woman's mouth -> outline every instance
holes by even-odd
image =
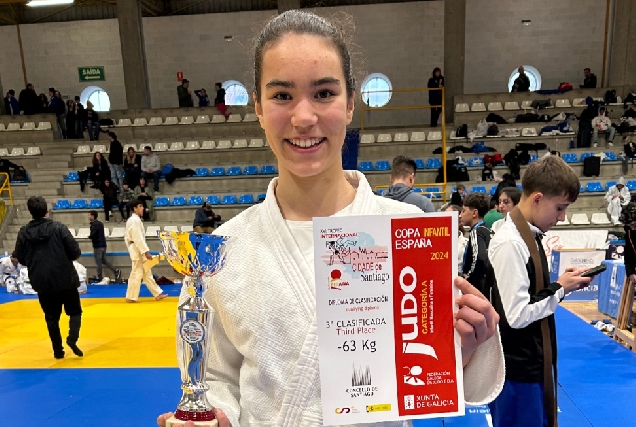
[[[327,138],[307,138],[303,139],[297,138],[291,139],[285,139],[286,142],[293,146],[297,148],[304,149],[309,149],[315,147],[324,142]]]

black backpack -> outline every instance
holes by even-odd
[[[632,158],[636,156],[636,143],[630,141],[624,145],[624,151],[627,157],[631,159]]]
[[[468,137],[468,128],[467,124],[463,124],[457,128],[456,133],[456,137],[461,138],[461,137],[466,138]]]
[[[496,136],[499,134],[499,130],[497,125],[495,124],[493,124],[489,126],[487,130],[487,135],[490,136]]]
[[[609,104],[612,103],[617,103],[617,97],[616,90],[612,90],[614,89],[610,90],[607,90],[604,96],[604,99],[605,103]]]

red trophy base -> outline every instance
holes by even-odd
[[[184,425],[186,421],[193,421],[195,426],[206,426],[215,427],[218,425],[218,421],[215,419],[214,412],[189,412],[185,411],[177,410],[174,416],[167,420],[166,427],[172,427],[176,425]]]

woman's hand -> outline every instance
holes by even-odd
[[[218,422],[218,427],[231,427],[231,423],[225,413],[220,409],[216,407],[215,412],[216,419]],[[167,420],[171,418],[174,414],[171,412],[160,415],[157,419],[158,426],[162,427],[166,427]],[[195,427],[194,422],[188,421],[183,424],[177,424],[173,427]]]
[[[467,365],[477,347],[489,339],[496,333],[499,317],[494,308],[486,298],[486,297],[467,281],[460,277],[455,278],[455,284],[462,294],[456,301],[459,306],[459,311],[455,313],[455,321],[454,326],[461,338],[463,366]]]

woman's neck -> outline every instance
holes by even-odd
[[[325,217],[333,215],[348,206],[355,198],[356,190],[346,179],[340,168],[337,172],[327,171],[320,176],[308,178],[300,178],[281,171],[275,192],[278,205],[284,218],[293,221],[308,221],[315,217]]]

